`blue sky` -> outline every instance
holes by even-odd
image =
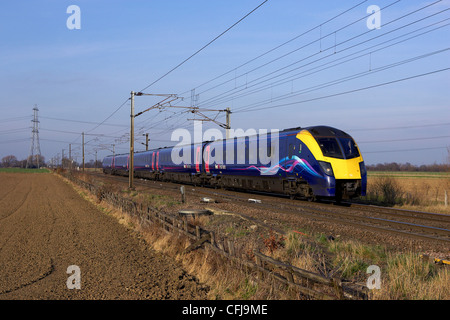
[[[449,19],[450,1],[308,1],[270,0],[244,20],[180,67],[147,89],[147,93],[172,93],[185,97],[176,105],[191,106],[191,90],[195,89],[200,107],[214,109],[232,108],[231,122],[232,128],[279,129],[317,125],[334,126],[351,134],[359,145],[367,163],[408,162],[419,165],[446,162],[450,141],[449,70]],[[152,83],[206,44],[260,4],[262,1],[199,0],[193,1],[102,1],[21,0],[0,2],[0,158],[13,153],[19,159],[27,158],[30,147],[32,109],[35,104],[39,107],[41,152],[48,160],[64,151],[66,156],[71,143],[74,157],[80,162],[81,131],[87,132],[86,160],[93,159],[96,151],[99,158],[109,154],[114,143],[117,152],[126,152],[128,147],[130,91],[139,91]],[[151,110],[136,119],[137,150],[143,150],[144,133],[150,133],[150,148],[177,144],[170,141],[171,132],[178,128],[193,129],[192,115],[168,108],[163,111]],[[367,26],[367,9],[371,4],[381,7],[381,29],[369,30]],[[70,15],[66,11],[71,4],[81,8],[81,30],[68,30],[66,23]],[[135,107],[138,113],[162,99],[156,97],[137,97]],[[218,128],[214,123],[204,123],[204,128]],[[220,114],[217,121],[225,122],[224,114]]]

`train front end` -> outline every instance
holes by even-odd
[[[320,183],[314,186],[314,194],[319,197],[332,197],[337,200],[353,198],[366,195],[367,175],[363,158],[357,145],[351,136],[341,130],[325,126],[318,126],[306,128],[297,134],[297,138],[305,144],[311,152],[315,159],[319,163],[324,179]]]

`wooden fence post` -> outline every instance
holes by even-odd
[[[197,239],[200,239],[200,228],[197,224],[196,229],[196,235]]]
[[[185,215],[183,218],[184,225],[184,229],[187,234],[188,232],[188,223],[187,218]]]
[[[234,244],[233,243],[230,239],[227,240],[228,244],[228,248],[230,256],[235,256]]]
[[[256,265],[261,268],[264,268],[263,263],[259,256],[256,254],[255,255],[255,257]],[[263,273],[258,267],[258,270],[257,275],[258,279],[262,279],[263,277]],[[255,252],[253,252],[255,253],[257,253]]]

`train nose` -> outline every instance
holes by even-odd
[[[358,159],[352,159],[350,160],[336,160],[331,163],[333,168],[335,179],[344,180],[361,179],[361,170],[360,166],[359,161]]]

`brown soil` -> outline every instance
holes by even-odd
[[[201,284],[192,276],[186,273],[174,260],[148,248],[143,239],[136,233],[119,224],[116,219],[100,211],[92,204],[84,199],[71,187],[53,174],[32,174],[0,173],[0,299],[178,299],[206,299],[208,288]],[[79,266],[81,275],[81,289],[68,289],[66,282],[73,273],[67,273],[67,268],[72,265]]]

